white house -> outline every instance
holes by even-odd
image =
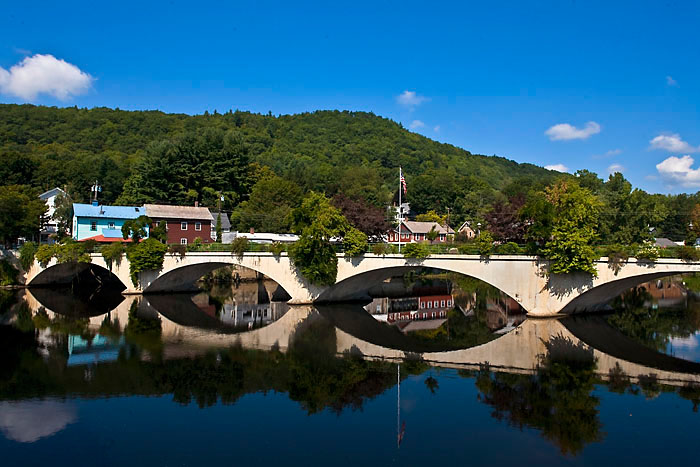
[[[53,218],[55,211],[55,202],[58,195],[66,195],[65,191],[57,187],[40,194],[38,197],[47,203],[48,209],[42,220],[40,234],[40,243],[54,243],[50,236],[57,233],[57,223]]]

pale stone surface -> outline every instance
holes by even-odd
[[[127,288],[124,293],[150,293],[190,291],[195,289],[194,282],[205,274],[226,265],[239,265],[261,273],[278,283],[292,298],[289,303],[300,304],[367,299],[366,288],[394,274],[398,274],[422,267],[434,268],[464,274],[481,280],[499,289],[513,298],[532,316],[552,316],[562,311],[569,312],[593,309],[635,285],[666,276],[700,271],[700,263],[690,263],[675,259],[661,259],[655,263],[639,262],[632,258],[615,272],[604,258],[596,262],[598,277],[582,274],[546,276],[547,263],[534,257],[522,256],[497,256],[487,259],[472,255],[434,255],[420,261],[397,255],[380,256],[369,254],[359,258],[349,258],[339,255],[336,285],[329,287],[309,284],[298,272],[286,254],[275,256],[271,253],[246,253],[241,258],[226,252],[192,252],[183,256],[167,254],[161,271],[142,272],[139,288],[133,285],[129,276],[128,261],[125,257],[119,265],[113,264],[112,271]],[[45,269],[35,263],[27,275],[25,283],[31,286],[64,282],[86,265],[56,265],[54,260]],[[107,267],[102,256],[94,254],[91,263],[102,268]]]

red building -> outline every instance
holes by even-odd
[[[453,300],[452,296],[448,294],[436,295],[412,297],[407,299],[392,300],[387,318],[387,322],[392,323],[405,321],[426,320],[443,318],[447,317],[449,311],[453,306]]]
[[[388,232],[388,243],[406,243],[428,241],[428,233],[433,229],[437,234],[434,242],[447,242],[449,235],[454,235],[454,230],[448,227],[441,226],[438,222],[403,221],[401,225],[401,234],[399,239],[399,228],[397,227]]]
[[[145,204],[146,214],[153,222],[153,227],[157,226],[161,221],[165,221],[167,228],[167,243],[172,244],[190,244],[198,238],[204,243],[210,243],[214,241],[211,235],[211,228],[213,220],[211,213],[207,208],[195,206],[175,206],[167,205]]]

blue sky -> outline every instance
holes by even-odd
[[[700,2],[609,2],[577,1],[532,2],[375,2],[125,2],[15,2],[3,6],[0,22],[0,102],[27,102],[50,105],[102,106],[193,113],[239,109],[280,114],[325,109],[367,110],[395,120],[425,136],[483,154],[493,154],[545,166],[563,165],[571,171],[586,168],[607,177],[609,168],[617,166],[637,186],[653,192],[694,192],[700,189],[700,56]]]

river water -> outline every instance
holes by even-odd
[[[470,464],[663,465],[695,462],[700,425],[700,301],[676,279],[647,284],[614,300],[608,314],[530,321],[514,301],[477,280],[429,275],[397,278],[370,287],[371,303],[318,306],[288,306],[280,288],[271,281],[248,282],[235,286],[212,286],[197,294],[126,296],[107,290],[31,289],[17,294],[0,290],[0,450],[3,465],[389,465]]]

